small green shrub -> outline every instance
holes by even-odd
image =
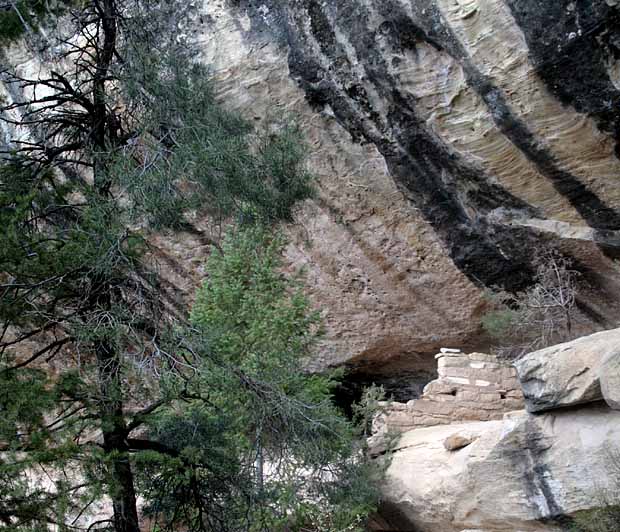
[[[595,508],[576,512],[572,517],[569,528],[570,532],[616,532],[620,530],[620,506],[619,502],[620,484],[620,452],[614,445],[606,450],[605,482],[607,487],[599,486],[595,491],[590,504]],[[592,481],[596,487],[598,481],[593,477]]]
[[[518,318],[518,312],[512,309],[506,308],[501,308],[497,310],[491,311],[483,316],[482,321],[483,328],[488,334],[494,338],[500,339],[509,334]]]
[[[617,532],[620,528],[620,505],[612,505],[601,508],[578,512],[574,517],[571,532]]]

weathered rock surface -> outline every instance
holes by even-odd
[[[573,259],[592,287],[579,293],[585,330],[620,325],[620,276],[612,261],[620,249],[620,107],[620,25],[616,0],[569,1],[513,0],[294,0],[210,0],[198,6],[196,38],[213,70],[222,101],[245,112],[261,128],[275,115],[290,115],[298,121],[308,140],[309,166],[318,179],[318,197],[300,207],[287,252],[291,270],[305,268],[309,294],[317,307],[324,309],[327,336],[311,365],[316,369],[346,363],[376,376],[390,366],[390,380],[401,374],[409,380],[429,373],[428,360],[443,344],[484,348],[478,321],[487,309],[483,290],[496,284],[511,290],[528,287],[537,250],[553,245]],[[387,422],[400,430],[435,425],[404,433],[388,473],[385,517],[391,508],[402,517],[400,530],[461,531],[526,531],[554,529],[538,521],[596,505],[596,491],[609,480],[607,449],[620,441],[618,412],[598,406],[534,416],[522,413],[495,420],[521,401],[511,372],[499,378],[462,373],[464,369],[490,370],[493,361],[444,356],[438,360],[444,376],[426,388],[423,400],[396,406]],[[616,355],[591,352],[580,360],[566,358],[555,371],[549,364],[524,368],[529,407],[536,410],[602,399],[617,408]],[[201,268],[212,232],[205,220],[199,234],[153,235],[153,261],[160,263],[173,305],[186,305],[203,275]],[[33,57],[31,48],[15,45],[0,60],[15,65],[23,76],[45,70],[45,57]],[[0,143],[22,135],[0,123]],[[22,95],[3,87],[0,96],[8,101]],[[447,425],[462,420],[492,420]]]
[[[380,433],[387,431],[403,432],[414,428],[468,421],[478,421],[501,419],[504,413],[523,408],[523,396],[513,367],[492,355],[477,353],[444,352],[436,355],[438,378],[427,384],[421,397],[406,403],[393,402],[385,413],[375,418],[374,431]]]
[[[620,279],[611,259],[620,246],[620,193],[617,183],[620,167],[617,151],[620,111],[612,104],[620,93],[617,8],[602,0],[587,2],[541,2],[537,0],[466,1],[340,0],[283,2],[278,0],[212,0],[196,5],[196,27],[180,27],[179,34],[199,40],[204,60],[212,65],[221,97],[228,105],[244,110],[259,126],[284,113],[297,119],[307,137],[310,168],[318,178],[318,197],[300,209],[287,253],[292,269],[306,268],[309,292],[317,307],[325,309],[327,337],[313,363],[316,368],[345,363],[377,372],[382,363],[435,353],[442,344],[484,348],[478,323],[486,308],[482,289],[494,285],[521,289],[530,282],[531,263],[538,248],[554,244],[588,273],[592,288],[580,296],[587,328],[618,326]],[[158,244],[172,292],[182,297],[193,292],[205,253],[204,241],[188,247],[160,238]],[[21,74],[37,73],[45,61],[23,46],[13,46],[0,61],[17,65]],[[10,140],[17,132],[1,129],[1,142]],[[8,101],[21,95],[1,90]]]
[[[620,196],[617,186],[620,162],[615,154],[617,113],[604,107],[618,92],[608,73],[617,71],[611,35],[620,34],[612,9],[600,0],[585,5],[527,0],[493,2],[437,0],[413,3],[400,0],[302,0],[295,2],[241,0],[238,10],[221,1],[208,2],[204,34],[205,59],[212,62],[225,100],[260,117],[268,109],[283,109],[298,118],[311,144],[311,167],[320,180],[319,200],[305,205],[288,254],[292,265],[306,267],[312,298],[326,310],[327,335],[316,366],[346,362],[362,368],[417,353],[430,355],[442,345],[476,346],[481,341],[477,324],[486,307],[480,289],[486,286],[525,287],[536,249],[555,243],[586,271],[596,271],[592,291],[582,294],[581,308],[588,310],[587,327],[618,324],[618,274],[606,254],[620,245]],[[573,73],[581,68],[593,77],[598,93]],[[542,26],[554,46],[541,47],[534,36]],[[579,33],[579,25],[610,35],[601,41],[590,31]]]
[[[601,363],[599,369],[599,377],[602,395],[606,403],[613,409],[620,410],[620,345],[616,350],[606,354]]]
[[[617,486],[608,473],[618,467],[617,457],[620,452],[620,413],[601,405],[584,407],[570,411],[558,411],[535,415],[522,411],[506,414],[503,420],[469,423],[415,429],[402,435],[396,448],[383,490],[385,501],[382,515],[392,528],[386,526],[375,530],[403,530],[423,532],[458,532],[469,529],[497,532],[504,531],[560,531],[560,519],[575,512],[592,508],[601,503],[599,495],[607,489],[617,494]],[[443,442],[457,436],[472,442],[458,449],[447,450]]]
[[[531,412],[535,412],[602,400],[602,395],[600,377],[606,374],[606,389],[611,401],[616,394],[614,384],[620,380],[620,375],[617,361],[620,356],[620,328],[583,337],[573,341],[557,345],[527,354],[514,363],[522,387],[527,409]],[[604,359],[608,361],[603,369],[602,364]]]

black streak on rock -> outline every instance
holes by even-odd
[[[571,203],[589,224],[600,229],[620,228],[620,215],[607,207],[575,177],[560,168],[553,156],[541,145],[523,122],[513,114],[501,91],[480,73],[443,19],[432,1],[411,3],[412,13],[406,12],[400,3],[388,0],[372,2],[377,18],[359,1],[292,0],[286,3],[260,2],[269,7],[270,16],[286,27],[291,74],[305,91],[308,101],[319,110],[329,105],[340,123],[348,130],[354,141],[374,143],[384,156],[395,182],[443,240],[455,264],[475,282],[487,286],[498,285],[510,290],[521,289],[531,282],[530,256],[522,250],[537,247],[541,241],[534,231],[491,223],[486,216],[495,209],[511,209],[527,216],[540,214],[489,178],[482,169],[465,160],[432,133],[417,111],[415,98],[390,73],[390,67],[407,50],[415,50],[419,42],[426,42],[440,52],[448,54],[461,64],[469,84],[481,97],[498,127],[535,165]],[[349,42],[346,50],[336,35],[336,25]]]
[[[355,138],[374,143],[383,155],[397,184],[422,213],[445,242],[456,265],[472,279],[485,285],[499,285],[509,289],[524,287],[530,280],[529,264],[521,249],[534,239],[526,230],[520,232],[500,226],[493,226],[486,221],[485,214],[496,208],[516,209],[533,215],[532,208],[489,180],[481,169],[471,166],[430,132],[424,122],[417,116],[414,98],[398,89],[398,82],[391,77],[386,59],[376,47],[377,39],[391,40],[395,49],[403,46],[398,37],[404,30],[410,40],[412,35],[423,36],[422,30],[414,28],[405,17],[401,17],[392,24],[369,30],[369,15],[359,3],[347,2],[323,7],[320,18],[313,3],[309,4],[307,13],[298,13],[291,35],[290,69],[313,103],[329,103],[337,118]],[[354,49],[359,63],[354,67],[343,59],[348,56],[335,39],[330,18],[338,20]],[[310,17],[312,34],[303,32],[303,21]],[[321,49],[325,57],[316,57],[311,51]],[[367,95],[370,88],[374,93],[374,101]],[[378,97],[383,114],[376,108]],[[339,68],[328,68],[335,63]]]
[[[418,17],[428,30],[429,41],[435,46],[440,45],[461,64],[467,77],[468,84],[476,91],[485,103],[497,127],[536,167],[541,174],[551,181],[556,191],[567,199],[589,225],[598,229],[620,229],[620,213],[606,206],[600,198],[569,172],[562,169],[555,158],[536,138],[525,123],[514,114],[507,103],[503,94],[491,81],[478,70],[454,34],[444,21],[435,5],[430,2],[421,11],[418,7]],[[535,0],[536,5],[547,4],[555,4],[555,2],[539,2]],[[569,70],[567,76],[582,79]]]
[[[525,424],[525,440],[522,452],[528,453],[529,459],[529,463],[527,463],[523,478],[525,483],[525,491],[531,500],[539,500],[541,496],[544,500],[547,508],[545,514],[539,516],[544,520],[556,520],[563,517],[563,512],[560,506],[556,500],[552,488],[552,472],[546,463],[544,456],[550,445],[545,439],[534,420],[528,419]]]
[[[601,129],[612,134],[616,141],[616,151],[619,152],[620,130],[620,92],[610,80],[606,65],[608,61],[620,58],[620,11],[616,8],[608,6],[605,0],[576,1],[572,0],[557,0],[546,2],[535,0],[506,0],[526,39],[532,61],[538,74],[548,87],[564,104],[569,105],[579,112],[593,116]]]

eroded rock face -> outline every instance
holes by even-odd
[[[382,154],[373,143],[359,143],[328,107],[315,108],[303,89],[295,79],[289,65],[290,53],[284,34],[288,31],[285,20],[276,8],[258,5],[253,9],[232,9],[224,2],[208,2],[205,6],[211,22],[204,30],[205,60],[213,65],[222,99],[232,105],[249,110],[258,119],[280,112],[289,113],[299,122],[309,144],[309,164],[318,181],[318,199],[304,205],[290,231],[292,242],[287,251],[292,269],[304,268],[309,292],[317,307],[324,309],[327,336],[313,363],[317,368],[346,362],[358,368],[381,365],[395,359],[415,358],[417,354],[432,355],[442,345],[467,343],[478,335],[478,323],[470,316],[481,314],[485,305],[476,286],[461,273],[446,254],[441,241],[413,204],[406,199],[393,180]],[[450,292],[452,301],[441,300],[436,294]]]
[[[458,227],[459,215],[469,218],[467,207],[477,205],[476,215],[483,216],[497,203],[526,213],[529,204],[538,208],[544,197],[561,195],[565,203],[545,206],[566,221],[589,218],[594,224],[610,225],[602,217],[611,215],[611,227],[617,230],[617,213],[595,208],[596,198],[578,182],[587,175],[580,170],[566,171],[564,159],[578,160],[585,152],[570,150],[566,137],[585,143],[594,132],[586,119],[562,107],[554,73],[569,78],[574,99],[565,101],[584,111],[588,110],[575,102],[592,99],[593,122],[608,130],[615,111],[608,109],[606,121],[595,112],[604,108],[601,101],[617,92],[606,70],[611,63],[609,49],[598,43],[595,35],[570,31],[577,25],[596,24],[598,32],[617,32],[613,10],[601,0],[587,8],[560,1],[548,8],[536,1],[476,2],[429,1],[422,4],[392,0],[318,1],[308,0],[295,2],[246,2],[249,14],[276,32],[285,27],[291,70],[317,108],[329,105],[336,117],[356,136],[378,145],[393,175],[450,245],[461,249],[459,260],[468,257],[467,245],[479,237],[478,246],[505,235],[492,235],[481,225],[466,234]],[[559,64],[563,59],[597,71],[596,80],[602,90],[591,95],[573,70],[562,72]],[[498,274],[489,266],[507,261],[490,252],[487,275]],[[444,199],[444,209],[432,208],[439,196]],[[555,72],[543,67],[544,62],[554,62]],[[574,57],[580,43],[584,47],[581,58]],[[563,115],[569,122],[561,126],[557,116]],[[535,39],[544,32],[551,33],[546,39]],[[463,187],[467,183],[478,185],[468,191]],[[451,208],[454,218],[441,215]],[[495,143],[495,154],[486,148]],[[469,266],[485,270],[481,263]],[[507,265],[504,274],[516,267]]]
[[[607,393],[612,403],[616,394],[614,383],[620,381],[619,365],[617,361],[620,356],[620,328],[595,334],[527,354],[514,363],[523,391],[528,411],[535,412],[603,400],[600,378],[604,376]],[[606,360],[604,368],[602,360]]]
[[[599,369],[599,377],[602,395],[606,403],[613,409],[620,410],[620,346],[617,350],[607,353],[601,362]]]
[[[490,531],[559,531],[561,520],[577,511],[589,509],[601,504],[600,494],[606,490],[618,490],[609,472],[617,468],[617,457],[620,452],[620,413],[603,406],[590,406],[570,411],[558,411],[535,415],[522,411],[508,414],[501,420],[421,428],[405,433],[398,442],[383,490],[386,503],[382,514],[393,529],[426,532],[459,532],[466,529]],[[445,445],[446,440],[456,442],[458,437],[462,443],[448,450]]]
[[[603,102],[615,100],[618,65],[613,42],[620,33],[615,9],[602,0],[589,1],[588,6],[566,1],[547,3],[530,0],[476,1],[318,0],[241,0],[234,5],[219,1],[205,2],[204,58],[213,64],[224,101],[260,117],[275,109],[285,110],[299,120],[310,143],[310,166],[319,179],[319,198],[302,208],[288,253],[292,267],[305,267],[312,299],[326,310],[327,338],[315,361],[317,367],[346,362],[362,368],[415,354],[430,355],[443,345],[477,346],[482,342],[478,322],[486,308],[480,288],[498,285],[511,289],[527,286],[536,249],[554,244],[577,261],[593,288],[579,296],[588,330],[618,324],[618,275],[610,260],[620,244],[620,191],[617,185],[620,163],[615,152],[618,111]],[[582,69],[588,76],[575,76]]]
[[[531,280],[531,264],[537,249],[552,244],[574,259],[592,287],[579,295],[586,329],[618,326],[620,282],[610,258],[620,250],[620,195],[617,144],[620,73],[616,42],[620,34],[616,7],[604,0],[585,2],[522,0],[478,1],[428,0],[420,3],[401,0],[209,0],[195,6],[195,25],[179,28],[179,37],[197,40],[204,60],[212,65],[221,99],[228,105],[243,110],[259,127],[284,114],[295,118],[308,140],[309,166],[318,179],[318,196],[300,208],[287,253],[291,269],[305,268],[309,294],[317,307],[324,309],[327,337],[311,363],[315,369],[346,363],[368,372],[395,360],[432,355],[443,345],[486,347],[478,324],[487,307],[482,290],[486,287],[524,288]],[[200,264],[206,253],[204,242],[187,248],[158,238],[172,292],[185,302],[201,277]],[[8,49],[2,61],[18,66],[21,73],[37,72],[46,57],[30,57],[31,50],[19,46]],[[2,142],[16,133],[1,129]]]

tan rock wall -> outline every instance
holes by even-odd
[[[206,61],[212,64],[222,100],[251,114],[260,125],[265,117],[286,113],[299,122],[309,141],[309,166],[318,178],[318,198],[300,208],[296,225],[288,229],[292,240],[287,252],[292,269],[306,270],[308,291],[315,305],[325,311],[326,337],[313,362],[315,368],[344,363],[371,368],[416,354],[429,356],[444,344],[483,350],[489,342],[481,333],[478,321],[487,308],[480,285],[481,273],[464,271],[479,259],[484,270],[492,252],[469,260],[466,252],[455,251],[425,209],[437,213],[449,208],[442,202],[424,206],[426,190],[412,192],[403,182],[431,179],[415,163],[436,157],[414,142],[407,153],[412,166],[398,175],[387,154],[402,149],[400,134],[410,126],[389,123],[400,107],[386,95],[396,91],[411,100],[419,125],[444,151],[445,161],[433,160],[442,178],[430,189],[445,187],[455,194],[459,213],[447,210],[441,219],[466,216],[454,229],[465,225],[475,233],[482,227],[480,241],[496,238],[503,231],[532,235],[511,250],[511,243],[496,241],[498,254],[514,262],[532,253],[536,238],[549,238],[587,270],[597,271],[598,286],[584,291],[582,299],[595,312],[585,319],[584,332],[596,327],[590,317],[597,313],[602,321],[617,319],[618,272],[596,243],[616,246],[620,240],[615,231],[604,233],[585,221],[577,202],[561,192],[554,171],[565,171],[597,193],[605,204],[617,209],[619,197],[613,176],[620,167],[611,135],[597,128],[595,119],[561,103],[536,72],[524,35],[505,0],[498,2],[432,0],[427,6],[392,0],[331,1],[316,3],[241,2],[238,10],[223,0],[215,0],[203,4],[208,21],[198,32]],[[505,101],[505,114],[523,122],[535,145],[549,154],[548,165],[526,150],[498,117],[504,116],[472,81],[474,71],[491,82]],[[486,207],[494,201],[471,202],[474,196],[485,197],[487,185],[498,188],[531,205],[536,212]],[[389,33],[399,20],[408,22],[411,31],[396,38]],[[447,159],[462,158],[463,170],[452,175]],[[401,44],[416,28],[422,28],[410,49]],[[466,168],[483,176],[479,182],[468,182]],[[429,23],[430,12],[437,12],[437,36]],[[306,84],[303,63],[317,80]],[[386,62],[385,72],[373,71],[373,64]],[[449,46],[438,33],[455,37]],[[314,90],[326,101],[312,102]],[[364,92],[366,100],[351,95],[355,91]]]
[[[618,324],[620,281],[608,250],[620,247],[619,227],[604,230],[584,218],[579,200],[560,192],[556,170],[571,173],[578,193],[592,191],[612,211],[620,205],[617,176],[620,165],[611,133],[599,129],[594,118],[558,101],[535,67],[523,31],[511,13],[509,2],[430,0],[424,4],[392,0],[331,0],[324,2],[258,2],[211,0],[198,4],[195,25],[178,29],[181,37],[198,41],[202,59],[212,66],[216,89],[225,105],[239,109],[261,128],[282,117],[299,122],[308,143],[308,166],[317,178],[317,197],[300,207],[295,224],[286,228],[292,242],[286,251],[291,271],[304,269],[312,303],[324,313],[327,333],[311,364],[316,369],[346,363],[378,372],[381,365],[433,354],[443,345],[486,350],[490,340],[481,334],[480,317],[488,310],[483,287],[521,276],[535,247],[548,238],[592,274],[580,301],[587,310],[584,330]],[[205,219],[197,224],[206,234],[154,235],[153,268],[159,267],[168,282],[169,296],[185,306],[203,278],[208,239],[220,235]],[[46,56],[19,44],[6,51],[6,60],[26,76],[45,70]],[[519,142],[499,118],[509,115],[525,124],[535,145],[547,151],[550,159],[543,164]],[[484,76],[506,103],[500,113],[473,79],[472,72]],[[2,141],[23,134],[1,126]],[[310,13],[323,16],[323,25],[311,20]],[[406,103],[389,99],[397,92]],[[402,138],[415,129],[417,137]],[[451,43],[441,40],[451,33]]]

